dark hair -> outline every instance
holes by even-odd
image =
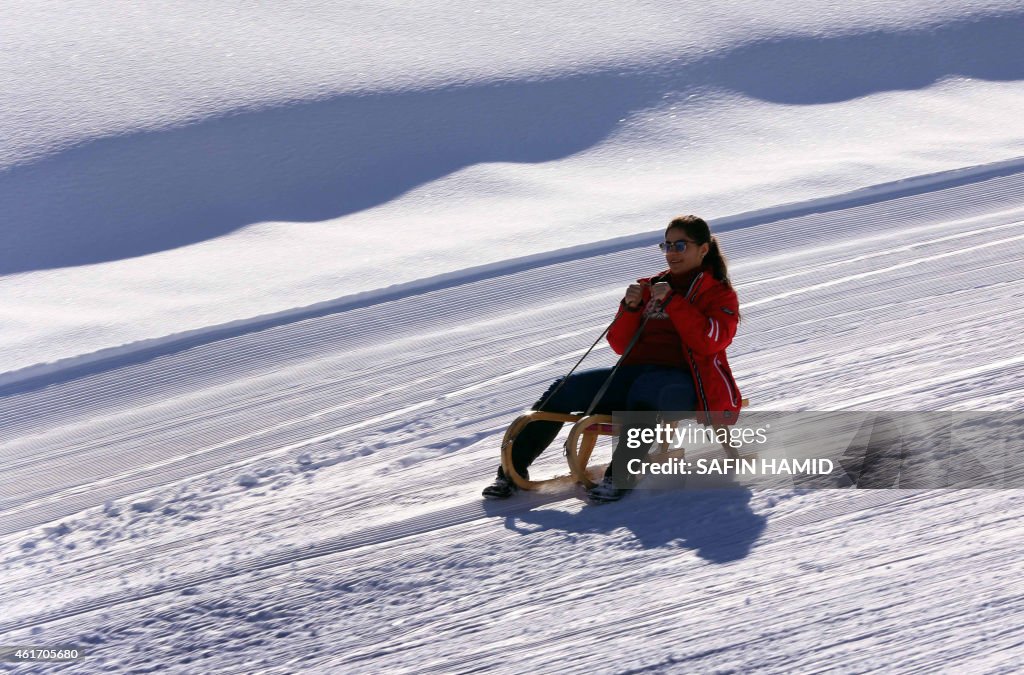
[[[704,264],[710,267],[713,277],[731,289],[732,285],[728,272],[726,256],[720,250],[717,238],[712,235],[706,221],[694,215],[678,216],[671,221],[666,229],[666,234],[673,229],[680,229],[684,231],[688,238],[700,244],[709,244],[709,250],[704,259]]]

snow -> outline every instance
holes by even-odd
[[[343,70],[332,76],[349,85],[289,93],[278,81],[275,45],[241,60],[247,71],[268,80],[249,84],[203,48],[215,36],[228,44],[233,19],[165,9],[146,24],[172,34],[179,21],[192,20],[194,40],[158,58],[143,58],[158,42],[142,30],[129,40],[86,38],[104,28],[103,12],[88,21],[69,13],[11,38],[41,44],[82,43],[82,68],[55,76],[32,55],[5,68],[16,73],[0,130],[12,146],[4,154],[0,202],[10,206],[0,256],[4,346],[0,370],[8,372],[346,297],[380,288],[585,242],[655,230],[679,210],[720,218],[914,176],[997,162],[1024,155],[1016,111],[1023,107],[1019,51],[1019,17],[1009,7],[971,6],[938,23],[952,9],[921,8],[911,24],[904,9],[865,3],[858,21],[849,21],[849,8],[822,13],[795,9],[772,21],[751,5],[722,16],[714,9],[687,15],[693,31],[655,31],[658,22],[641,11],[620,43],[639,60],[609,62],[602,31],[568,40],[569,62],[533,49],[533,67],[522,73],[497,56],[465,61],[490,73],[441,84],[425,74],[417,87],[396,84],[391,68],[412,76],[419,61],[400,47],[383,62],[377,88],[358,88]],[[656,45],[663,32],[681,34],[654,56],[634,45],[631,34]],[[101,108],[80,121],[77,100],[49,100],[58,95],[84,97]],[[534,39],[560,43],[558,22],[539,25]],[[359,11],[351,17],[353,45],[365,42]],[[309,61],[310,73],[333,68],[325,55]],[[126,30],[146,17],[129,14],[114,24]],[[288,25],[256,13],[251,26]],[[26,128],[34,135],[30,153],[17,138]],[[470,48],[456,33],[448,43],[455,51]],[[12,60],[36,53],[27,47],[7,52]],[[444,69],[450,58],[441,53],[428,69]],[[721,33],[712,29],[723,21],[743,26]],[[414,23],[395,22],[396,29],[414,33]],[[849,68],[821,69],[821,63],[851,64]],[[326,8],[322,26],[338,26]],[[177,110],[179,99],[202,110]],[[443,11],[429,25],[447,25]],[[168,77],[178,92],[168,99]]]
[[[347,3],[6,3],[0,25],[0,199],[5,217],[0,228],[0,645],[80,645],[88,654],[79,664],[11,666],[15,672],[171,671],[176,672],[542,672],[917,671],[1014,672],[1022,667],[1020,490],[644,490],[613,506],[589,507],[567,483],[501,503],[481,502],[506,425],[598,337],[627,282],[658,269],[660,229],[677,213],[708,217],[728,256],[745,318],[728,357],[754,410],[1021,410],[1024,228],[1023,12],[1016,2],[690,3]],[[536,464],[539,474],[565,471],[554,449]],[[602,343],[586,364],[610,365],[614,356]]]

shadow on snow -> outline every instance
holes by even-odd
[[[734,484],[719,487],[683,490],[661,491],[637,490],[620,502],[608,505],[589,505],[576,513],[551,509],[528,510],[505,515],[505,527],[524,534],[547,530],[559,530],[576,534],[609,534],[621,528],[629,530],[642,548],[673,547],[691,549],[702,559],[719,564],[739,560],[747,556],[765,529],[768,518],[754,513],[750,508],[751,490]],[[485,502],[485,508],[498,514],[500,510]]]
[[[0,275],[129,258],[215,238],[257,221],[322,221],[378,206],[412,189],[469,166],[484,162],[536,163],[556,160],[588,149],[607,137],[630,112],[652,107],[685,91],[729,90],[774,103],[808,105],[847,100],[881,91],[923,88],[944,77],[958,75],[997,81],[1024,79],[1024,59],[1017,58],[1024,35],[1020,14],[960,22],[912,31],[880,31],[828,38],[796,37],[758,42],[688,63],[674,62],[631,70],[585,74],[535,81],[509,81],[413,92],[343,96],[328,100],[232,114],[181,127],[93,140],[42,159],[0,172],[0,204],[4,205],[4,226],[0,230]],[[701,103],[699,98],[678,104],[681,113]]]

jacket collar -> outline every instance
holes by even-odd
[[[673,284],[673,291],[677,293],[681,293],[685,292],[686,297],[691,298],[694,293],[700,290],[707,281],[713,278],[709,267],[703,266],[694,270],[681,280],[683,285]],[[670,271],[666,269],[649,279],[651,284],[662,282],[666,282],[671,283],[672,279]]]

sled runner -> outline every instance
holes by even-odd
[[[592,476],[588,471],[588,464],[599,437],[604,436],[615,436],[618,432],[611,415],[591,414],[569,414],[538,411],[530,411],[515,419],[505,432],[501,447],[501,462],[504,473],[523,490],[535,490],[544,485],[563,481],[570,477],[587,488],[593,487],[601,476]],[[512,459],[512,447],[516,438],[528,424],[534,421],[552,421],[573,424],[564,445],[564,451],[570,472],[569,476],[563,475],[541,480],[526,479],[515,470]],[[682,453],[683,449],[670,450],[664,443],[660,451],[650,453],[649,458],[654,461]],[[741,453],[736,449],[723,442],[722,446],[728,458],[738,458]],[[741,405],[746,408],[749,400],[743,399]]]

